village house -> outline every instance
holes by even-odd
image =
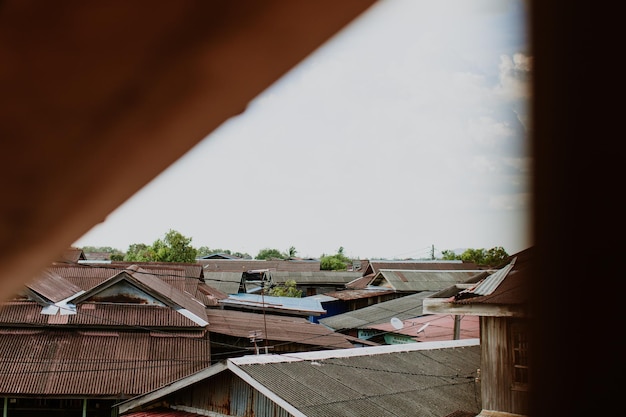
[[[481,384],[478,378],[480,363],[480,347],[477,339],[418,343],[279,355],[253,355],[229,359],[156,390],[117,404],[116,408],[120,416],[130,417],[185,416],[252,416],[277,417],[316,417],[339,416],[366,417],[391,415],[400,417],[429,416],[474,416],[480,412]]]
[[[456,285],[424,299],[424,312],[434,314],[472,315],[480,317],[481,363],[482,407],[480,417],[509,416],[527,415],[531,390],[531,376],[530,357],[531,345],[530,334],[532,317],[530,310],[530,267],[534,249],[532,247],[510,256],[508,262],[491,275],[478,283],[471,285]]]
[[[105,274],[96,285],[82,288],[59,274],[54,270],[70,271],[69,266],[58,266],[43,272],[0,306],[0,360],[3,364],[0,391],[6,416],[40,415],[55,416],[77,415],[110,416],[110,408],[114,403],[149,391],[210,366],[210,343],[206,327],[208,323],[204,304],[186,292],[177,288],[143,268],[132,265],[119,270],[81,266],[73,268]]]
[[[453,315],[431,314],[425,315],[423,311],[423,303],[426,298],[437,292],[431,291],[424,291],[341,314],[320,319],[319,322],[335,331],[353,336],[363,340],[372,341],[383,344],[407,343],[427,341],[479,338],[477,317],[466,316],[462,318]]]
[[[375,344],[334,332],[324,326],[310,322],[306,316],[312,312],[289,308],[286,301],[304,304],[302,299],[272,300],[286,297],[268,297],[264,306],[254,306],[255,312],[235,311],[223,303],[229,296],[206,284],[202,266],[194,263],[119,262],[95,263],[82,259],[77,251],[68,251],[68,256],[52,264],[0,305],[0,360],[4,364],[0,387],[6,416],[20,416],[35,412],[57,417],[69,413],[86,416],[108,416],[113,404],[177,380],[227,358],[256,354],[261,351],[287,353],[349,348]]]
[[[472,264],[457,262],[389,262],[383,265],[404,268],[410,266],[417,269],[377,269],[384,263],[375,262],[369,262],[368,270],[375,268],[376,272],[365,275],[347,283],[344,290],[325,293],[322,303],[327,313],[317,318],[317,321],[337,330],[355,336],[362,323],[373,323],[378,317],[369,315],[374,310],[367,310],[363,313],[357,313],[362,309],[372,307],[377,304],[390,302],[411,295],[431,291],[439,291],[455,283],[470,282],[476,282],[488,275],[490,271],[479,268]],[[367,317],[354,321],[349,320],[354,311],[356,316],[361,315]],[[408,302],[394,301],[406,306]],[[406,308],[413,311],[413,305]],[[387,314],[386,321],[392,317]]]

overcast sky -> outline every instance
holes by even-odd
[[[133,243],[151,244],[172,229],[192,238],[192,246],[228,249],[254,256],[263,248],[274,248],[284,252],[294,245],[298,256],[313,257],[335,253],[342,246],[346,255],[357,258],[423,258],[446,249],[503,247],[510,255],[530,246],[531,168],[528,125],[531,60],[526,26],[527,3],[517,0],[382,0],[258,97],[243,114],[226,122],[79,240],[75,246],[110,246],[124,251]]]

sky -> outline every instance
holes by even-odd
[[[532,77],[532,59],[527,28],[528,4],[519,0],[381,0],[252,101],[244,113],[228,120],[76,242],[73,246],[107,246],[126,251],[131,243],[151,244],[172,229],[191,239],[191,245],[256,255],[267,247],[285,252],[294,246],[299,257],[314,258],[336,253],[341,247],[346,256],[362,259],[424,259],[442,251],[502,247],[511,255],[532,246],[530,227],[532,164],[530,145],[530,84]]]

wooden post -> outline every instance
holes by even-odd
[[[458,314],[454,316],[454,325],[453,329],[454,329],[453,335],[453,339],[456,340],[460,339],[460,324],[461,318]]]

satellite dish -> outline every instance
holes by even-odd
[[[422,332],[429,326],[430,322],[428,322],[422,326],[417,330],[416,334],[420,334],[418,333]]]
[[[398,330],[403,328],[404,326],[402,321],[396,317],[392,317],[394,318],[391,318],[390,322],[393,327]]]

